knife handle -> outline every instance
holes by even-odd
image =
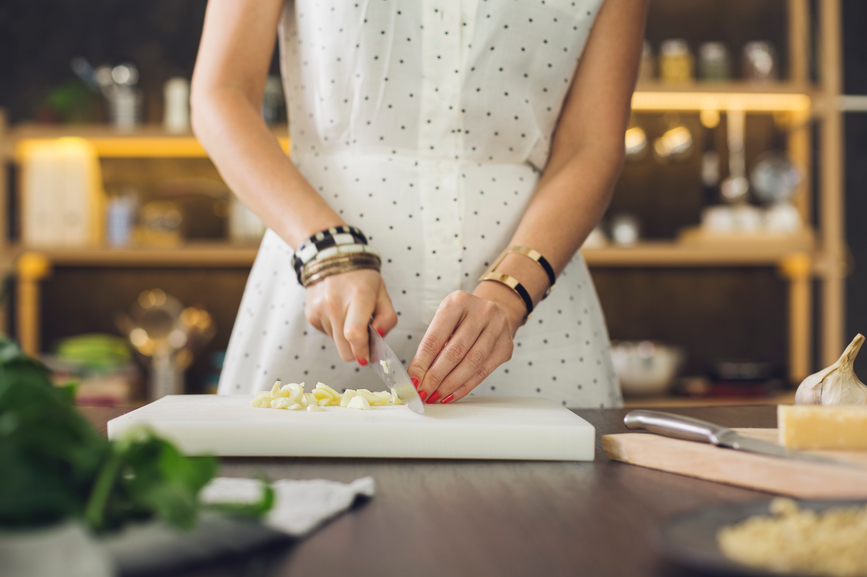
[[[630,429],[645,429],[654,433],[670,437],[686,440],[711,443],[715,445],[719,445],[721,433],[726,433],[729,429],[698,419],[659,411],[641,410],[635,410],[628,413],[624,418],[624,425]]]

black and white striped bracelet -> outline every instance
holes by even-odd
[[[321,251],[334,247],[345,245],[367,245],[367,239],[358,227],[343,225],[324,230],[313,235],[301,244],[295,251],[292,258],[292,264],[300,283],[302,271],[305,264],[314,260]]]

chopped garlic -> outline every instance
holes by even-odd
[[[380,360],[380,365],[382,368],[385,374],[389,374],[389,365],[387,360]]]
[[[257,391],[250,403],[253,407],[295,410],[302,410],[306,407],[308,411],[315,412],[324,411],[324,407],[329,406],[347,407],[360,410],[368,410],[372,407],[384,406],[390,404],[399,405],[403,404],[398,397],[389,391],[373,392],[366,389],[348,389],[342,394],[326,384],[319,382],[311,393],[304,392],[304,383],[289,383],[283,387],[277,380],[270,391]]]
[[[370,410],[370,405],[366,398],[362,395],[358,395],[353,397],[349,403],[347,407],[351,409],[364,410]]]

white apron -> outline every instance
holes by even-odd
[[[400,320],[386,340],[407,366],[443,297],[456,290],[473,291],[482,272],[507,245],[530,199],[546,162],[555,124],[601,0],[349,0],[299,0],[286,3],[279,34],[281,64],[289,111],[292,158],[298,169],[345,221],[360,228],[383,256],[382,274]],[[303,311],[305,292],[298,284],[291,263],[292,249],[270,229],[265,235],[247,284],[228,348],[219,393],[246,393],[269,388],[277,378],[285,382],[324,382],[336,388],[385,388],[371,371],[341,360],[333,341],[307,324]],[[472,394],[542,396],[569,407],[616,407],[622,403],[603,316],[585,263],[578,253],[560,276],[555,289],[517,334],[513,358],[493,372]]]

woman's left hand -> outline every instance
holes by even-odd
[[[484,282],[479,285],[473,294],[456,290],[443,300],[421,342],[414,358],[408,368],[408,373],[416,384],[423,401],[450,403],[461,399],[477,386],[500,365],[511,358],[514,346],[513,338],[518,327],[526,314],[523,302],[506,287],[498,283]]]

